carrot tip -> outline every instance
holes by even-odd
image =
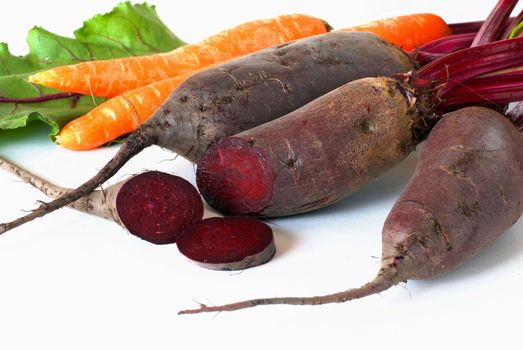
[[[45,71],[39,72],[32,75],[27,78],[29,82],[42,85],[46,85],[46,83],[56,81],[57,77],[53,70],[47,70]]]
[[[38,74],[39,73],[32,75],[27,78],[28,81],[32,83],[39,83],[39,79]]]

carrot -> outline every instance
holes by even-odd
[[[78,151],[93,149],[114,140],[119,137],[135,130],[146,120],[150,117],[153,113],[176,88],[188,78],[199,71],[193,71],[153,83],[124,93],[101,104],[83,116],[75,119],[64,126],[56,137],[56,142],[65,148]]]
[[[56,88],[64,91],[104,97],[114,97],[124,92],[162,80],[193,71],[212,64],[254,52],[270,46],[326,32],[332,28],[325,22],[310,16],[298,14],[290,14],[263,20],[254,20],[216,34],[199,43],[180,47],[170,52],[138,57],[132,57],[109,60],[84,62],[79,64],[58,67],[29,76],[29,81],[49,87]]]
[[[442,18],[434,14],[426,13],[419,13],[382,19],[344,29],[340,29],[340,31],[360,31],[373,33],[379,37],[396,45],[407,51],[413,50],[421,45],[442,37],[447,36],[452,34],[450,28]]]

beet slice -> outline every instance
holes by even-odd
[[[133,234],[151,243],[160,244],[174,243],[179,235],[190,225],[203,217],[203,203],[201,197],[196,189],[192,184],[180,177],[156,171],[149,171],[135,176],[124,183],[116,195],[116,206],[119,218],[124,226]]]
[[[177,245],[180,252],[200,266],[211,269],[220,270],[239,270],[263,264],[270,260],[275,255],[275,248],[272,229],[262,221],[247,217],[223,217],[204,219],[192,225],[177,238]]]

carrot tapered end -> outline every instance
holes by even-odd
[[[86,79],[79,74],[72,66],[60,66],[54,68],[38,72],[28,77],[27,80],[32,83],[60,90],[67,92],[85,94],[89,94],[90,87]],[[74,76],[74,79],[70,78]]]
[[[340,31],[350,31],[369,32],[400,47],[406,51],[410,51],[424,44],[439,38],[453,34],[445,21],[440,17],[434,14],[428,13],[419,13],[417,14],[405,15],[377,20],[364,24],[348,28],[340,29]]]
[[[48,70],[42,71],[32,75],[27,78],[29,82],[41,85],[50,87],[59,88],[61,84],[58,84],[58,81],[60,81],[60,78],[55,69],[52,69]]]

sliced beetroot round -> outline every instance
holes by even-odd
[[[203,217],[203,203],[201,197],[195,187],[189,182],[178,176],[156,171],[150,171],[135,176],[124,183],[116,197],[116,207],[119,218],[124,226],[133,234],[151,243],[160,244],[174,243],[179,235],[190,225]]]
[[[257,147],[245,140],[237,137],[230,137],[209,149],[198,163],[196,181],[201,194],[212,207],[227,215],[255,215],[263,211],[272,197],[275,179],[275,173],[263,149]]]
[[[238,270],[260,265],[270,260],[275,252],[275,248],[272,229],[262,221],[247,217],[224,217],[222,218],[208,218],[195,223],[188,228],[178,237],[177,246],[181,253],[202,267],[218,270]]]

